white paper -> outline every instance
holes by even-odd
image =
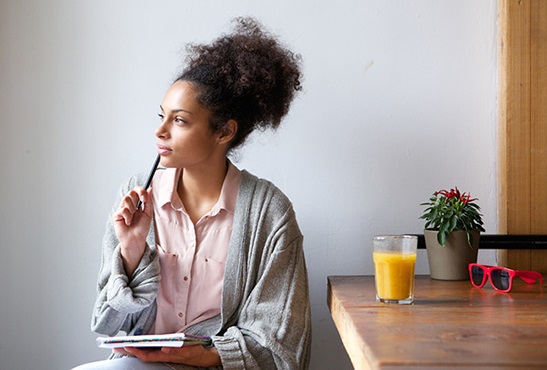
[[[181,347],[184,345],[208,345],[211,341],[209,337],[203,337],[188,335],[181,333],[174,333],[176,334],[152,335],[126,336],[104,337],[98,337],[96,340],[97,346],[103,348],[137,347]]]

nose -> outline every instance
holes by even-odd
[[[166,120],[164,119],[155,131],[155,136],[158,138],[166,138],[168,134],[168,129],[166,124]]]

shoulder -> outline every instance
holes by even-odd
[[[268,180],[259,178],[246,171],[242,171],[242,176],[236,209],[236,217],[240,218],[246,222],[247,226],[251,229],[267,233],[281,229],[294,231],[296,236],[301,235],[293,205],[289,198],[276,186]]]
[[[292,209],[292,204],[290,200],[278,187],[268,180],[256,176],[243,169],[242,174],[239,197],[244,198],[241,200],[246,200],[253,203],[257,203],[257,202],[286,209],[288,208]]]
[[[291,201],[278,187],[268,180],[259,178],[243,170],[234,219],[234,229],[238,229],[240,234],[255,241],[251,244],[255,247],[261,246],[265,248],[267,245],[278,250],[283,250],[289,247],[297,247],[302,245],[302,234],[298,224],[296,214]],[[275,241],[271,244],[268,240]]]

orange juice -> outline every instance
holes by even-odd
[[[394,252],[375,252],[372,253],[375,266],[375,277],[377,293],[380,300],[395,301],[412,299],[413,294],[414,276],[414,270],[416,258],[416,253],[406,253],[406,254]]]

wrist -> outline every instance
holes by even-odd
[[[140,262],[144,254],[145,245],[139,248],[124,246],[123,243],[120,247],[120,254],[123,264],[127,276],[131,276],[136,269]]]
[[[208,353],[209,358],[210,356],[211,365],[208,366],[222,366],[221,358],[220,357],[217,350],[214,346],[209,346],[211,347],[205,347],[205,348]]]

